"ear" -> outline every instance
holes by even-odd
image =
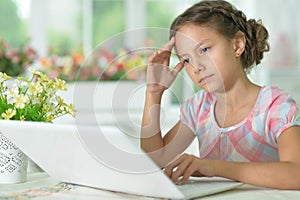
[[[235,35],[235,36],[233,40],[233,45],[236,56],[237,57],[241,56],[245,49],[246,43],[246,41],[244,33],[240,31],[238,31]]]

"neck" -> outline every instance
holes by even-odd
[[[225,108],[229,111],[230,110],[236,110],[250,103],[253,104],[253,101],[255,101],[259,92],[260,88],[258,85],[256,85],[249,81],[247,77],[239,80],[229,88],[225,88],[223,92],[215,93],[215,95],[217,98],[217,103],[218,105]]]

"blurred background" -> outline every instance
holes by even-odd
[[[139,133],[142,116],[144,97],[144,80],[149,46],[152,52],[161,47],[168,39],[168,28],[175,17],[197,1],[193,0],[53,0],[0,0],[0,71],[10,72],[12,76],[21,75],[25,72],[24,68],[31,66],[41,69],[53,78],[58,77],[67,81],[70,89],[65,98],[68,101],[74,102],[77,112],[76,119],[62,118],[57,122],[83,124],[99,124],[116,126],[128,134],[139,147]],[[300,71],[300,23],[299,0],[228,0],[245,13],[248,18],[260,19],[269,31],[269,40],[271,51],[266,54],[261,64],[254,69],[249,76],[256,83],[262,85],[276,85],[289,92],[300,104],[300,83],[299,79]],[[163,132],[165,132],[178,121],[180,103],[189,97],[197,90],[187,77],[184,69],[171,87],[171,94],[164,95],[161,120]],[[197,142],[196,141],[186,150],[190,153],[197,153]],[[87,61],[87,67],[83,64],[91,54],[95,58],[91,65]],[[102,81],[98,88],[99,76],[108,82]],[[111,51],[117,49],[115,53]]]
[[[158,45],[162,44],[167,40],[167,36],[163,37],[158,36],[147,31],[146,27],[168,29],[170,24],[175,17],[189,6],[198,1],[191,0],[77,0],[0,0],[0,37],[8,43],[12,47],[17,47],[25,43],[29,43],[37,52],[40,57],[46,57],[50,55],[64,55],[71,52],[79,52],[85,56],[100,44],[104,42],[115,35],[129,31],[140,29],[134,36],[130,35],[124,41],[124,46],[129,47],[134,44],[137,40],[142,40],[150,42],[161,40]],[[300,16],[298,9],[300,5],[300,1],[296,0],[228,0],[244,12],[248,18],[252,18],[261,19],[263,23],[269,30],[271,51],[266,54],[262,64],[249,75],[251,79],[261,85],[277,85],[291,93],[298,102],[300,102],[300,84],[298,76],[300,75],[300,62],[299,58],[300,46],[300,25],[297,21]],[[187,81],[178,81],[176,89],[178,91],[180,99],[184,99],[190,95],[189,91],[184,89]]]

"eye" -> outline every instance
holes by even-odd
[[[205,53],[208,52],[209,48],[207,46],[206,48],[202,48],[201,51],[201,53]]]
[[[191,59],[192,58],[184,58],[183,61],[183,63],[190,63]]]

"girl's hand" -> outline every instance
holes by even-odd
[[[170,164],[165,168],[165,173],[171,180],[179,185],[183,184],[188,180],[190,176],[196,176],[198,177],[203,176],[210,177],[214,176],[214,172],[213,161],[202,159],[193,155],[185,154],[181,156],[176,160]]]
[[[154,93],[161,93],[165,90],[170,87],[170,86],[174,81],[179,71],[180,72],[181,71],[183,67],[183,63],[178,63],[173,70],[169,70],[169,65],[171,53],[171,51],[175,43],[175,39],[173,36],[172,38],[163,48],[158,51],[157,51],[150,57],[148,61],[147,74],[147,92]]]

